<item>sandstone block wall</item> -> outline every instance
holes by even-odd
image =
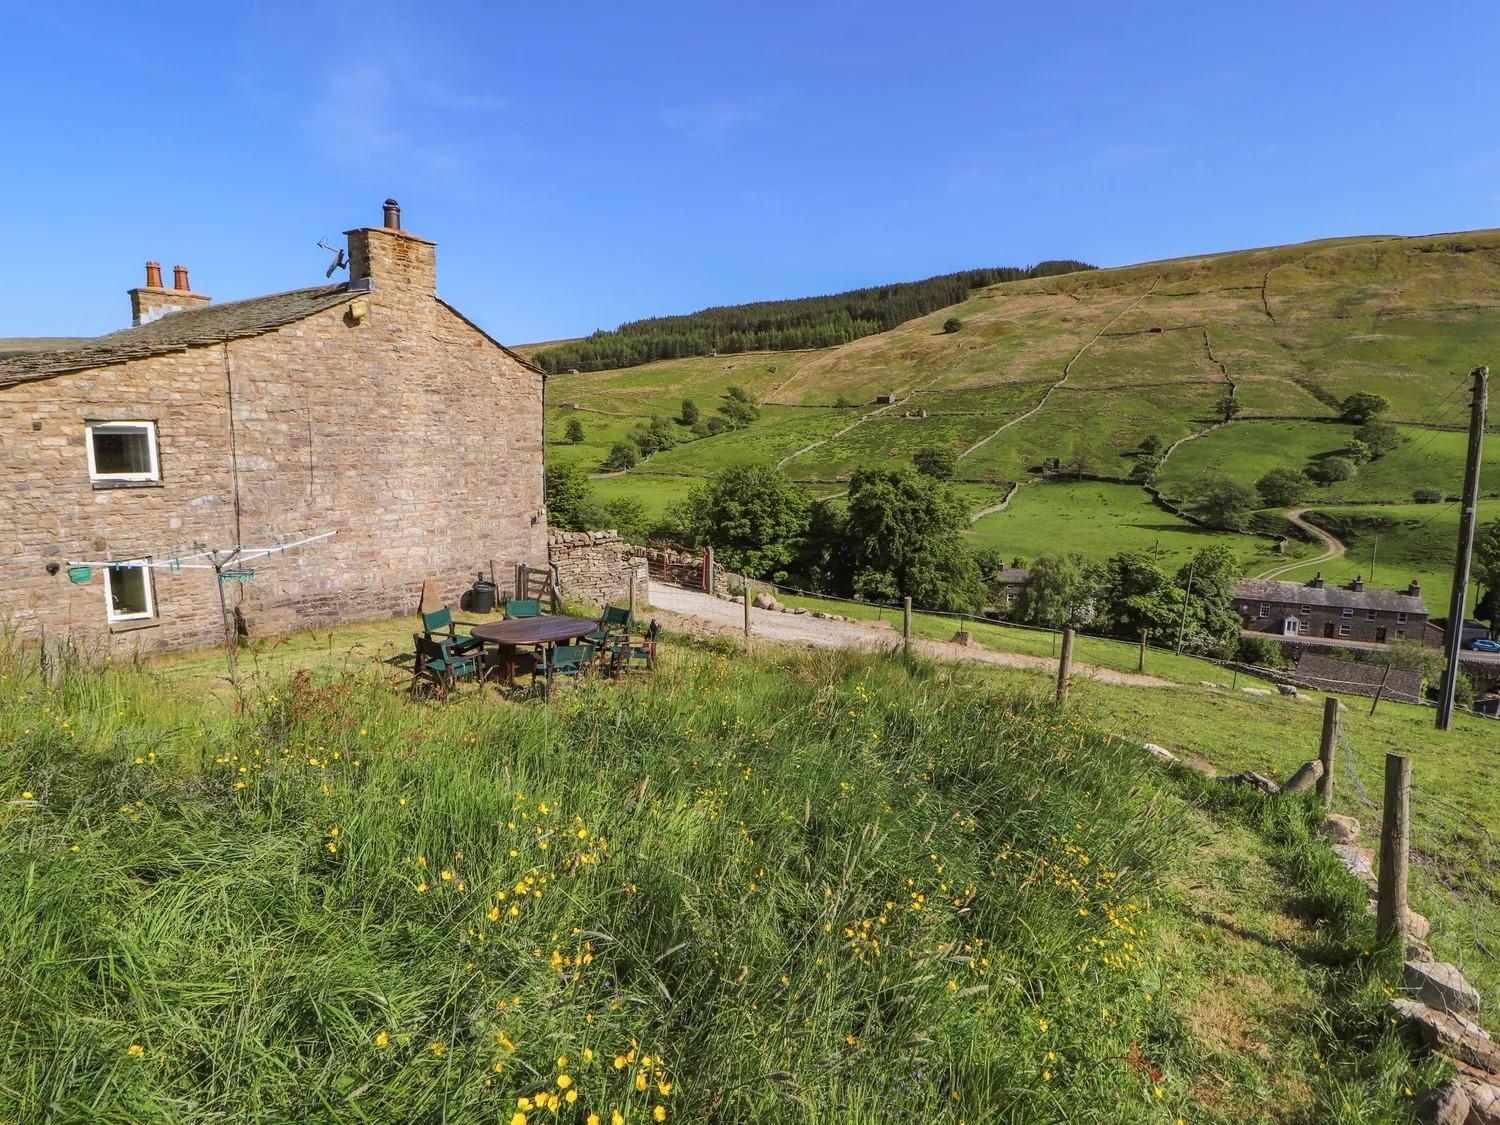
[[[218,597],[212,571],[153,572],[158,617],[141,627],[109,626],[101,575],[81,586],[68,582],[67,560],[163,558],[174,548],[265,544],[334,530],[334,537],[254,564],[255,579],[227,590],[253,636],[414,611],[423,578],[439,578],[452,602],[480,569],[547,564],[547,531],[543,497],[542,379],[432,294],[431,243],[385,233],[367,258],[374,281],[367,315],[357,320],[345,304],[259,336],[0,387],[0,621],[28,639],[46,631],[69,633],[86,647],[144,652],[216,643],[220,636]],[[162,480],[145,486],[99,488],[88,480],[84,422],[139,419],[156,422]],[[45,573],[49,561],[64,565],[56,576]]]

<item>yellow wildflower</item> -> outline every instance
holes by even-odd
[[[556,1083],[559,1088],[565,1090],[572,1085],[573,1080],[569,1074],[560,1074],[556,1080]]]
[[[374,1043],[377,1048],[384,1048],[389,1044],[390,1038],[388,1031],[382,1030],[375,1038]]]
[[[133,1057],[142,1057],[145,1053],[142,1045],[137,1043],[130,1046],[127,1053]]]
[[[666,1108],[661,1105],[657,1105],[652,1112],[653,1120],[657,1122],[661,1122],[665,1121],[667,1114]]]

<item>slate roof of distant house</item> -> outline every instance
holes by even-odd
[[[365,290],[341,283],[198,307],[168,314],[146,324],[128,328],[69,347],[34,351],[0,358],[0,387],[60,374],[180,351],[187,348],[258,335],[338,305]]]
[[[1242,599],[1291,604],[1342,608],[1347,607],[1419,614],[1425,616],[1427,612],[1423,599],[1418,595],[1412,595],[1403,590],[1394,590],[1367,586],[1357,591],[1344,586],[1330,585],[1314,587],[1304,583],[1257,579],[1246,579],[1236,583],[1233,591],[1235,596]]]
[[[1379,690],[1383,698],[1396,702],[1415,703],[1420,701],[1422,675],[1415,671],[1382,665],[1349,661],[1305,652],[1299,655],[1295,676],[1300,686],[1304,686],[1369,697]]]
[[[1004,584],[1013,585],[1025,585],[1030,581],[1031,572],[1028,568],[1003,568],[998,575],[998,580]]]

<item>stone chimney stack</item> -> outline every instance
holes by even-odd
[[[1308,586],[1315,589],[1320,589],[1324,588],[1324,579],[1320,570],[1308,583]]]
[[[345,232],[348,242],[350,283],[365,282],[378,292],[383,288],[405,289],[426,295],[435,293],[435,243],[418,237],[401,229],[400,205],[393,199],[387,199],[383,206],[383,226],[359,228]]]
[[[137,326],[151,322],[169,314],[210,304],[209,296],[192,292],[189,284],[187,267],[180,265],[174,266],[174,286],[171,290],[164,286],[160,263],[156,261],[148,261],[145,266],[146,274],[145,285],[128,291],[131,301],[132,326]]]
[[[1364,587],[1363,586],[1362,575],[1357,575],[1356,578],[1349,583],[1349,589],[1354,592],[1362,592]]]
[[[1411,580],[1407,592],[1408,596],[1416,597],[1420,596],[1420,585],[1418,580]]]

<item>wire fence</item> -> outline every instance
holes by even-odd
[[[1349,689],[1346,694],[1372,695],[1380,686],[1367,680],[1344,680],[1321,675],[1314,677],[1298,677],[1294,669],[1278,668],[1214,656],[1200,650],[1185,635],[1182,647],[1154,642],[1148,635],[1145,645],[1146,652],[1187,658],[1212,665],[1234,682],[1237,675],[1244,674],[1279,684],[1283,683],[1318,691]],[[847,604],[876,612],[875,620],[884,620],[887,611],[898,621],[905,610],[901,603],[847,597],[759,579],[738,578],[740,588],[760,589],[828,602]],[[961,612],[912,607],[913,617],[941,618],[969,622],[998,631],[1047,636],[1051,638],[1051,655],[1057,657],[1062,628],[1033,624]],[[1141,641],[1088,630],[1073,626],[1074,636],[1116,647],[1120,650],[1120,666],[1128,664],[1133,654],[1138,665]],[[1436,702],[1419,697],[1415,700],[1399,700],[1405,704],[1436,708]],[[1461,704],[1456,704],[1456,710],[1482,717],[1489,717]],[[1267,633],[1267,639],[1277,642],[1279,637]]]
[[[1494,1002],[1495,981],[1500,977],[1500,844],[1474,813],[1415,780],[1410,789],[1408,826],[1410,850],[1409,891],[1412,908],[1428,917],[1433,926],[1430,940],[1480,989],[1489,981],[1488,1000]],[[1384,808],[1384,776],[1378,763],[1357,752],[1341,728],[1335,778],[1335,794],[1369,821],[1368,834],[1378,851]],[[1417,759],[1412,773],[1421,775],[1423,762]]]

